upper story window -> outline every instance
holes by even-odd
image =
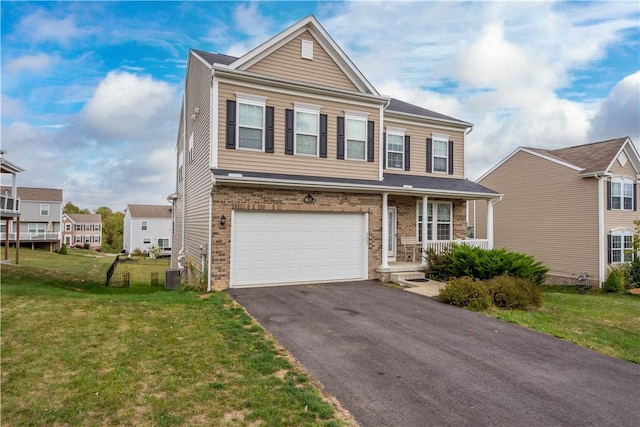
[[[183,162],[184,160],[182,151],[180,151],[178,157],[178,181],[181,182],[183,181]]]
[[[66,225],[65,223],[65,230],[67,231],[71,231],[72,227],[71,229],[71,224],[67,223]]]
[[[404,138],[405,140],[404,131],[405,130],[388,128],[386,136],[386,151],[387,155],[386,164],[387,168],[398,169],[404,169]]]
[[[365,114],[354,112],[346,112],[345,119],[346,159],[355,160],[366,160],[367,134],[367,115]]]
[[[319,134],[320,106],[294,104],[295,120],[295,144],[295,154],[300,154],[314,156],[319,156]]]
[[[237,143],[238,148],[259,151],[264,151],[264,132],[265,114],[266,98],[254,95],[236,94],[237,112],[238,139]]]
[[[610,209],[615,210],[635,210],[635,187],[633,180],[626,178],[612,178],[610,184],[610,199],[609,201]]]
[[[148,228],[148,222],[146,221],[141,221],[141,229],[142,231],[146,231]]]
[[[100,231],[101,227],[101,224],[94,224],[94,231]]]
[[[194,133],[192,132],[189,138],[188,145],[188,155],[189,163],[192,163],[193,159],[193,149],[194,137]]]
[[[48,216],[49,214],[49,204],[40,204],[40,215],[43,216]]]
[[[448,149],[449,143],[448,138],[434,135],[433,138],[433,171],[447,173],[448,171],[448,160],[449,156]]]

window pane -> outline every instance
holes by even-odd
[[[451,205],[447,204],[438,204],[437,207],[437,221],[440,222],[450,222],[451,215],[450,217],[450,215]]]
[[[403,152],[404,144],[403,136],[390,134],[388,135],[387,136],[387,151],[392,151]]]
[[[239,109],[239,126],[245,126],[258,127],[262,128],[263,120],[263,107],[254,105],[244,104],[240,104]]]
[[[623,188],[624,190],[624,196],[627,197],[633,197],[633,185],[631,184],[624,184]]]
[[[347,139],[366,141],[366,122],[361,120],[346,119],[346,135]]]
[[[448,142],[446,141],[441,141],[435,140],[437,141],[433,141],[433,150],[434,156],[448,157]]]
[[[613,196],[621,196],[621,183],[619,182],[612,182],[611,185],[611,192]]]
[[[392,168],[402,168],[403,166],[403,157],[402,153],[397,153],[389,152],[388,151],[387,156],[388,154],[387,167]]]
[[[611,201],[611,208],[614,209],[621,209],[621,197],[612,196]]]
[[[297,119],[296,124],[296,132],[301,133],[314,135],[318,135],[318,115],[302,112],[297,112],[296,115]]]
[[[445,158],[435,157],[434,160],[434,165],[433,170],[437,172],[446,172],[447,170],[447,159]]]
[[[347,140],[347,159],[360,159],[364,160],[365,156],[365,145],[364,141]]]
[[[317,155],[317,137],[308,135],[297,135],[296,144],[297,144],[296,148],[296,152],[300,154],[304,154]]]
[[[450,224],[444,224],[438,223],[437,226],[437,236],[436,240],[449,240],[450,236],[450,231],[449,233],[450,228]]]
[[[427,203],[427,220],[428,222],[432,222],[433,220],[433,204],[431,203]]]
[[[262,149],[262,131],[259,129],[245,128],[239,127],[239,147],[245,148],[258,149]]]

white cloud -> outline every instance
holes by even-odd
[[[154,79],[150,76],[143,76],[126,72],[114,71],[109,73],[99,84],[92,96],[85,106],[83,113],[87,126],[107,138],[144,138],[154,134],[159,128],[163,130],[168,120],[175,126],[179,101],[174,87],[165,82]]]
[[[62,44],[67,44],[71,39],[81,37],[87,33],[76,24],[76,16],[70,15],[59,19],[53,17],[48,13],[42,10],[40,10],[23,18],[18,27],[19,31],[23,36],[35,41],[53,41]]]
[[[591,127],[589,132],[590,140],[596,141],[619,137],[629,136],[636,144],[640,144],[640,71],[626,77],[616,84],[610,93],[608,98],[601,103],[599,108],[591,123]]]
[[[33,71],[38,72],[47,71],[52,64],[52,58],[46,54],[41,52],[36,54],[23,56],[9,61],[5,66],[5,70],[15,73],[23,71]]]

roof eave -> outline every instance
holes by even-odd
[[[457,120],[450,120],[442,118],[439,118],[409,113],[392,110],[385,110],[385,116],[392,115],[396,115],[408,118],[415,120],[423,121],[427,123],[445,123],[449,125],[457,126],[461,128],[466,129],[473,127],[473,124],[468,122]]]

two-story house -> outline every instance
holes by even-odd
[[[367,279],[387,279],[392,271],[419,270],[425,267],[420,256],[407,257],[403,238],[415,241],[421,249],[467,238],[466,200],[489,200],[488,216],[499,193],[464,178],[464,144],[472,124],[379,94],[315,18],[308,16],[239,58],[195,49],[189,53],[178,139],[176,190],[169,198],[174,207],[173,267],[183,267],[187,261],[207,274],[208,289]],[[491,247],[491,239],[466,242]]]
[[[3,176],[10,175],[11,179],[11,187],[0,194],[0,218],[2,221],[0,224],[0,240],[4,247],[3,260],[9,260],[9,247],[12,241],[11,236],[7,231],[11,229],[13,222],[19,224],[20,218],[20,200],[17,196],[17,175],[25,170],[4,158],[4,151],[0,151],[0,172]],[[16,235],[13,241],[15,245],[15,257],[16,265],[19,261],[19,240],[16,244],[15,238],[19,238],[19,235]]]
[[[102,218],[100,214],[78,214],[64,213],[62,217],[62,240],[65,245],[69,247],[83,247],[87,244],[90,249],[97,250],[101,249],[102,239]]]
[[[578,276],[584,273],[594,285],[602,284],[611,268],[633,259],[634,220],[639,218],[638,209],[637,183],[640,172],[640,158],[636,147],[627,136],[588,144],[557,149],[520,147],[497,164],[476,181],[481,184],[489,186],[504,194],[504,199],[494,207],[495,220],[494,241],[496,246],[530,254],[550,268],[549,281],[558,284],[575,284]],[[483,235],[486,210],[476,201],[479,237]]]
[[[126,207],[124,218],[123,241],[123,248],[126,253],[131,253],[137,250],[147,253],[154,247],[158,247],[161,251],[161,255],[169,255],[171,250],[172,232],[172,207],[163,205],[139,205],[131,204]]]
[[[7,224],[3,225],[1,239],[16,243],[23,246],[29,246],[33,248],[45,248],[52,251],[59,249],[61,242],[62,197],[63,193],[62,189],[23,187],[6,187],[2,186],[0,192],[7,199],[15,198],[19,199],[19,216],[14,219]]]

